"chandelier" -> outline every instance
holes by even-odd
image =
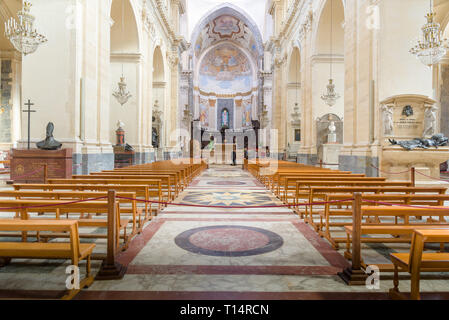
[[[122,60],[122,74],[120,78],[120,82],[118,82],[118,90],[114,92],[113,91],[113,95],[116,99],[122,106],[128,102],[128,101],[132,96],[129,91],[126,90],[127,86],[124,75],[124,65]],[[124,25],[125,21],[124,16],[124,9],[125,9],[124,5],[125,1],[123,0],[122,1],[122,32],[122,43],[124,43]]]
[[[333,78],[329,79],[329,83],[327,86],[327,92],[321,96],[321,99],[325,101],[326,103],[327,104],[332,107],[340,97],[340,96],[335,90],[335,85],[333,82]]]
[[[25,55],[27,55],[35,52],[40,44],[45,43],[47,40],[45,36],[38,33],[34,26],[35,17],[30,14],[30,9],[32,5],[30,2],[25,1],[22,10],[17,13],[19,20],[19,24],[12,16],[5,24],[5,35],[11,42],[16,50],[17,50]]]
[[[118,91],[114,92],[113,95],[122,106],[127,103],[127,101],[133,96],[130,94],[131,93],[126,91],[127,83],[126,85],[125,79],[122,74],[122,77],[120,78],[120,82],[118,82],[118,87],[119,87]]]
[[[331,107],[333,106],[340,97],[340,96],[335,90],[335,85],[333,81],[332,73],[333,55],[333,49],[332,45],[333,35],[333,0],[331,2],[331,19],[330,40],[330,75],[329,84],[327,85],[327,89],[326,93],[321,96],[321,98],[325,103]]]
[[[427,23],[421,28],[423,35],[422,40],[418,40],[418,44],[410,49],[410,53],[417,56],[417,57],[424,65],[431,66],[439,63],[441,59],[445,56],[447,47],[448,49],[447,39],[442,40],[442,32],[440,29],[440,24],[434,21],[435,15],[433,11],[433,4],[432,0],[430,2],[430,12],[426,15]]]

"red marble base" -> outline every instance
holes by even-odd
[[[44,183],[44,164],[47,164],[48,178],[71,178],[72,174],[72,149],[51,150],[29,149],[12,149],[11,158],[11,172],[10,170],[11,180],[15,183]]]

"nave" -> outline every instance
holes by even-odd
[[[74,299],[308,299],[388,299],[388,290],[393,287],[392,274],[381,274],[380,289],[369,290],[364,286],[347,286],[337,274],[351,265],[343,256],[345,249],[343,245],[338,251],[292,211],[286,207],[272,208],[284,205],[252,175],[238,167],[222,166],[210,166],[177,196],[175,203],[205,206],[197,207],[169,205],[143,227],[143,232],[132,239],[127,250],[118,255],[117,261],[128,268],[122,280],[96,281],[87,289],[82,290]],[[64,270],[70,262],[28,261],[15,262],[0,269],[0,297],[35,298],[54,298],[59,296],[66,276]],[[409,244],[364,244],[362,250],[367,263],[372,264],[389,262],[389,252],[408,251]],[[443,275],[443,279],[433,276],[430,281],[423,276],[420,289],[423,299],[447,298],[448,281]],[[410,292],[410,280],[400,280],[400,291]],[[253,206],[261,207],[240,209],[210,208],[210,206],[238,207]],[[99,260],[92,262],[92,273],[96,274],[100,266]],[[104,242],[96,239],[97,251],[104,250]]]

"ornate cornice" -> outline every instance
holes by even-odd
[[[285,54],[281,56],[281,55],[276,56],[274,60],[274,66],[277,68],[281,68],[283,64],[284,65],[287,60],[287,54]]]

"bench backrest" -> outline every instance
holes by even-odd
[[[78,264],[80,256],[80,246],[78,226],[78,222],[74,220],[24,220],[4,219],[0,219],[0,230],[5,231],[36,231],[69,232],[70,234],[70,240],[72,256],[72,263]]]

